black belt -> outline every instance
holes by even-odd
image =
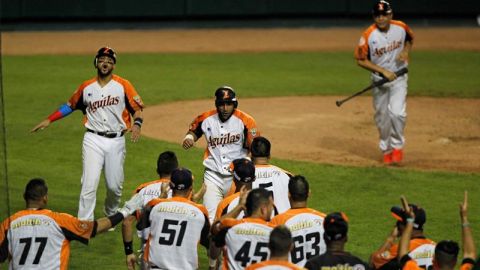
[[[101,136],[108,138],[113,138],[120,137],[124,135],[124,131],[118,132],[99,132],[89,129],[87,129],[87,132],[90,132],[98,135]]]

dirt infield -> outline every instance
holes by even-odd
[[[50,54],[91,54],[106,43],[123,53],[148,52],[251,52],[278,51],[321,51],[352,50],[362,32],[362,28],[327,28],[323,29],[275,29],[179,30],[46,32],[2,32],[2,55]],[[279,158],[304,160],[324,163],[360,166],[380,166],[380,154],[377,148],[377,132],[373,123],[371,97],[360,97],[337,109],[334,101],[340,97],[278,97],[266,99],[240,99],[240,107],[255,117],[263,134],[271,139],[273,155]],[[472,172],[480,172],[480,99],[455,99],[413,98],[409,97],[407,106],[408,120],[406,131],[407,142],[404,167],[418,169]],[[146,108],[143,133],[148,136],[172,142],[180,143],[190,122],[196,114],[212,108],[212,101],[185,101]],[[480,51],[480,28],[415,28],[416,37],[415,50],[467,50]],[[218,40],[222,40],[220,47]]]

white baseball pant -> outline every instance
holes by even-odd
[[[115,214],[120,203],[122,193],[124,177],[123,166],[126,152],[125,145],[125,139],[123,136],[114,138],[108,138],[89,132],[85,132],[82,149],[83,165],[83,171],[81,181],[82,185],[79,202],[78,218],[81,220],[94,220],[94,212],[96,204],[96,194],[102,169],[104,169],[105,180],[107,189],[106,197],[104,207],[104,215],[109,216]]]
[[[407,87],[408,75],[406,74],[393,81],[373,89],[373,104],[375,111],[374,117],[379,133],[380,140],[379,147],[384,153],[392,152],[393,148],[398,149],[402,149],[405,143],[404,132],[406,121],[406,105]]]
[[[223,175],[217,172],[213,171],[209,169],[205,169],[204,176],[204,182],[207,188],[203,198],[203,205],[207,208],[209,216],[210,223],[213,223],[218,205],[220,202],[230,190],[232,183],[233,179],[233,175]]]

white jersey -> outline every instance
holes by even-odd
[[[70,250],[70,240],[78,240],[87,245],[94,229],[94,221],[81,221],[70,215],[62,213],[57,213],[47,209],[41,209],[39,210],[23,210],[6,219],[0,226],[0,262],[4,261],[8,258],[10,260],[9,269],[14,270],[28,269],[49,270],[63,270],[68,269],[68,265]]]
[[[252,185],[252,189],[259,188],[263,188],[273,192],[274,204],[278,213],[282,213],[290,209],[290,203],[288,199],[288,185],[290,178],[292,174],[280,168],[273,165],[255,165],[255,172],[256,178]]]
[[[98,132],[121,132],[129,129],[131,125],[130,114],[133,115],[138,110],[144,107],[142,100],[133,86],[129,81],[114,74],[111,79],[105,86],[101,87],[96,78],[86,81],[77,89],[69,100],[68,105],[73,109],[81,109],[85,115],[84,124],[86,128]]]
[[[214,240],[217,246],[224,246],[224,252],[223,269],[236,270],[244,269],[247,266],[254,263],[267,260],[270,255],[268,245],[270,234],[273,228],[270,224],[262,219],[256,218],[245,218],[240,220],[232,219],[225,219],[221,221],[221,230],[219,234],[215,236]]]
[[[355,58],[360,60],[367,59],[373,63],[381,67],[394,72],[405,67],[409,64],[403,61],[397,61],[396,58],[404,48],[406,41],[413,41],[413,33],[407,25],[401,21],[391,20],[389,31],[385,32],[380,31],[375,24],[372,24],[363,34],[355,51]],[[377,74],[373,73],[372,76],[376,81],[382,78]]]
[[[147,264],[161,269],[198,269],[198,253],[197,248],[199,241],[203,246],[208,246],[209,241],[208,236],[210,227],[207,210],[203,205],[197,204],[183,197],[174,197],[170,199],[155,199],[149,202],[148,206],[152,207],[149,213],[148,219],[150,226],[150,234],[144,252]]]
[[[225,122],[221,121],[216,110],[212,110],[204,113],[195,118],[191,125],[189,130],[195,134],[199,139],[204,134],[207,142],[207,148],[204,157],[203,165],[207,168],[223,175],[231,175],[229,168],[232,161],[236,159],[243,158],[247,156],[250,144],[254,137],[258,136],[258,134],[255,120],[249,115],[235,108],[231,117]],[[224,183],[216,183],[221,187]]]
[[[307,260],[315,256],[325,253],[326,249],[326,245],[323,239],[324,228],[322,226],[325,214],[310,208],[298,208],[294,209],[290,209],[284,213],[276,216],[271,221],[272,226],[285,225],[291,231],[294,246],[290,253],[289,261],[299,266],[303,266]]]

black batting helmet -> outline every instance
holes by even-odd
[[[107,47],[103,47],[99,49],[95,57],[94,61],[94,65],[96,68],[98,61],[98,59],[102,56],[107,56],[113,59],[114,63],[116,63],[116,53],[113,48]]]
[[[234,104],[234,108],[237,108],[238,104],[238,103],[234,89],[228,86],[222,86],[216,90],[215,95],[216,99],[215,100],[215,104],[217,107],[222,105],[226,103],[232,103]]]
[[[387,15],[392,13],[392,9],[390,3],[386,1],[382,0],[381,1],[377,1],[373,7],[372,12],[372,13],[374,16],[383,15]]]

